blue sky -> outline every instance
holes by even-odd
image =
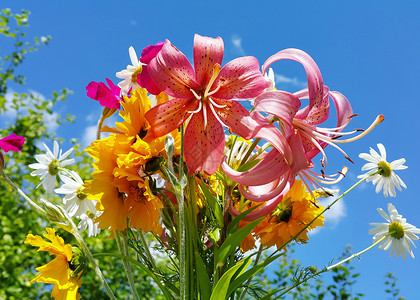
[[[94,126],[101,110],[97,103],[86,97],[85,88],[90,81],[102,81],[107,77],[118,83],[114,75],[129,63],[128,49],[131,45],[139,52],[147,45],[168,39],[191,59],[194,33],[215,37],[222,36],[225,44],[225,62],[242,55],[255,55],[261,64],[272,54],[286,48],[299,48],[310,54],[318,64],[327,86],[344,94],[351,102],[354,112],[359,115],[351,121],[349,128],[366,128],[379,113],[385,115],[385,121],[366,137],[343,147],[356,164],[351,166],[336,149],[327,149],[330,174],[345,165],[351,168],[348,175],[338,186],[342,192],[354,183],[363,163],[358,157],[359,152],[366,152],[380,142],[387,148],[389,161],[405,156],[409,168],[399,173],[409,188],[398,193],[396,198],[384,198],[382,194],[375,194],[372,184],[364,184],[347,196],[334,214],[329,217],[324,228],[312,235],[309,244],[298,247],[296,257],[305,265],[322,266],[341,254],[343,248],[350,243],[356,252],[370,245],[372,237],[368,234],[369,222],[383,222],[375,208],[384,208],[391,201],[409,222],[420,227],[420,203],[415,187],[419,178],[415,170],[420,166],[417,153],[419,146],[419,98],[418,93],[420,61],[419,17],[420,5],[418,1],[335,1],[197,1],[193,2],[175,1],[41,1],[2,1],[3,7],[11,7],[15,12],[23,8],[31,10],[29,36],[51,35],[52,39],[48,47],[42,47],[37,53],[29,54],[19,71],[27,76],[26,87],[48,97],[52,91],[66,87],[74,91],[66,103],[58,107],[58,114],[70,113],[77,116],[76,123],[58,128],[58,135],[67,138],[88,138],[87,128]],[[366,294],[366,299],[384,299],[384,276],[386,272],[395,272],[402,295],[410,299],[420,294],[415,287],[415,274],[420,268],[420,252],[415,250],[416,259],[389,258],[387,253],[373,249],[352,264],[362,273],[354,290]],[[277,77],[276,87],[293,92],[302,88],[306,80],[303,68],[295,62],[279,62],[273,65]]]

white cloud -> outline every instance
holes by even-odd
[[[11,110],[12,103],[12,99],[15,97],[13,96],[14,92],[12,91],[10,91],[6,93],[5,97],[6,101],[5,106],[6,111],[2,114],[2,120],[9,121],[16,118],[17,114],[16,110],[12,109]]]
[[[306,86],[306,82],[303,82],[296,78],[290,78],[280,74],[275,74],[275,80],[276,84],[289,84],[297,87],[302,88]]]
[[[17,116],[17,111],[11,107],[13,105],[12,101],[14,97],[14,92],[15,91],[11,90],[5,94],[6,103],[5,105],[6,111],[2,115],[2,121],[7,122],[14,122]],[[56,131],[58,127],[57,121],[58,117],[58,113],[54,112],[50,114],[45,111],[43,114],[44,122],[46,126],[48,131]],[[46,97],[42,94],[34,90],[29,89],[29,93],[33,95],[31,97],[40,99],[41,101],[45,101]],[[32,106],[32,100],[30,96],[23,100],[28,104],[30,109]],[[50,108],[52,108],[52,103],[50,103]]]
[[[89,145],[94,141],[96,140],[97,125],[93,125],[85,128],[83,135],[81,139],[81,143],[83,148],[85,148]]]
[[[240,36],[236,35],[235,35],[231,37],[231,42],[235,49],[239,54],[240,55],[245,55],[245,52],[242,46],[242,38]]]
[[[346,215],[346,208],[345,203],[343,198],[338,201],[328,210],[324,213],[325,221],[326,223],[330,223],[334,226],[336,226]],[[324,207],[324,208],[332,203],[340,194],[339,193],[332,197],[329,197],[318,202],[318,204]]]

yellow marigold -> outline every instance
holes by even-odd
[[[284,198],[275,211],[273,212],[258,225],[255,229],[255,235],[259,237],[261,244],[268,246],[276,245],[279,248],[289,241],[292,237],[296,235],[320,213],[322,212],[323,207],[315,205],[315,203],[303,184],[300,180],[296,180],[289,192],[284,197]],[[307,232],[312,229],[318,226],[323,226],[324,216],[321,216],[317,219],[296,238],[296,241],[305,243],[308,239]]]
[[[127,226],[127,217],[129,209],[124,196],[114,184],[114,170],[117,166],[117,156],[113,151],[115,143],[115,135],[111,135],[110,137],[96,141],[92,145],[87,148],[89,155],[97,161],[93,165],[96,170],[93,173],[94,180],[85,182],[85,188],[84,193],[86,193],[89,199],[98,201],[97,205],[97,209],[104,212],[95,220],[100,223],[98,226],[102,229],[109,228],[112,230],[124,230]]]
[[[55,235],[55,229],[50,228],[46,228],[47,234],[42,235],[51,242],[46,241],[40,236],[35,236],[29,233],[26,238],[25,243],[39,248],[38,251],[43,251],[50,252],[50,255],[56,255],[56,258],[47,264],[35,269],[40,272],[30,283],[39,282],[43,283],[54,284],[51,296],[58,300],[64,299],[68,300],[73,299],[81,299],[78,289],[81,286],[82,282],[79,276],[72,276],[71,264],[72,256],[72,248],[70,244],[65,244],[63,239],[60,237]]]
[[[86,183],[85,192],[90,199],[98,200],[97,209],[104,212],[97,219],[100,228],[104,229],[108,227],[112,230],[125,230],[128,224],[133,227],[158,234],[162,233],[162,228],[159,222],[160,210],[163,206],[159,198],[154,195],[150,189],[148,176],[157,171],[161,162],[166,157],[165,148],[165,141],[166,137],[152,138],[148,133],[150,126],[143,115],[151,108],[150,101],[147,97],[147,92],[143,88],[134,91],[130,98],[125,97],[120,115],[125,121],[116,123],[116,128],[106,127],[102,130],[112,133],[110,137],[96,141],[87,149],[88,153],[96,161],[93,165],[96,170],[93,174],[94,179]],[[180,155],[180,133],[176,130],[171,133],[175,140],[174,155]],[[157,97],[157,102],[161,103],[169,99],[164,93]]]

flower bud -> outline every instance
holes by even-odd
[[[1,171],[3,170],[5,166],[5,162],[3,153],[0,149],[0,171]]]

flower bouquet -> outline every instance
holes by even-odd
[[[49,226],[43,236],[28,234],[24,242],[56,256],[52,261],[36,269],[40,273],[31,281],[53,284],[51,296],[57,299],[80,299],[79,289],[85,273],[95,271],[108,298],[116,298],[102,270],[101,258],[107,255],[122,260],[127,283],[135,300],[142,297],[136,286],[132,268],[140,268],[152,278],[164,299],[244,299],[254,275],[279,258],[292,243],[308,243],[308,232],[323,224],[326,211],[361,182],[370,181],[386,196],[396,197],[395,188],[407,187],[394,171],[405,169],[405,160],[401,159],[388,163],[384,146],[378,143],[379,153],[370,148],[370,154],[363,153],[359,156],[369,162],[361,170],[370,170],[340,196],[325,186],[338,183],[349,169],[344,167],[335,174],[327,174],[327,146],[335,148],[349,161],[353,162],[340,145],[362,138],[385,119],[381,114],[364,130],[344,131],[354,115],[347,97],[325,86],[318,66],[308,54],[298,49],[285,49],[269,57],[261,67],[255,56],[240,57],[223,65],[224,44],[222,39],[194,35],[193,64],[169,40],[145,47],[139,59],[133,47],[128,48],[131,64],[115,75],[122,80],[117,86],[110,80],[88,83],[87,95],[104,107],[97,126],[97,138],[85,151],[94,160],[92,180],[83,180],[72,166],[71,149],[63,153],[55,140],[52,152],[44,143],[46,153],[35,156],[37,162],[29,165],[45,191],[45,199],[32,200],[4,174],[4,154],[0,150],[0,174],[43,217],[73,235],[77,245],[68,244]],[[301,270],[293,285],[265,296],[279,298],[306,281],[332,269],[376,246],[406,259],[406,253],[414,257],[411,246],[420,230],[406,222],[393,205],[388,203],[389,215],[379,208],[387,223],[372,223],[373,245],[341,261],[321,268],[311,267]],[[302,64],[306,72],[308,87],[294,93],[276,89],[272,64],[281,60],[292,60]],[[109,237],[108,243],[117,243],[118,253],[95,253],[85,244],[85,239],[95,239],[102,229],[101,238]],[[25,138],[13,134],[0,140],[2,151],[21,151]],[[337,124],[333,128],[321,127],[334,113],[329,113],[333,102]],[[122,119],[112,127],[104,126],[104,121],[117,112]],[[64,195],[62,205],[46,200],[52,192]],[[319,198],[336,197],[330,205],[323,207],[318,204]],[[155,261],[160,258],[167,262],[162,266]],[[320,157],[320,165],[315,164],[315,157]],[[62,186],[56,187],[58,176]]]

